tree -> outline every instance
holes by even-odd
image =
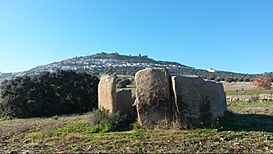
[[[254,81],[254,85],[258,88],[266,89],[270,89],[271,87],[271,80],[268,78],[264,76],[263,76],[256,78]]]
[[[7,116],[23,118],[31,117],[48,116],[56,115],[61,114],[66,114],[81,113],[91,111],[98,106],[97,101],[97,92],[99,80],[97,77],[89,75],[85,73],[78,73],[71,71],[64,71],[60,70],[54,73],[45,72],[39,75],[28,77],[29,76],[18,77],[7,82],[1,85],[2,90],[1,95],[2,102],[1,100],[0,104],[0,116]]]
[[[233,82],[235,80],[232,78],[228,77],[224,79],[226,80],[225,81],[229,83]]]

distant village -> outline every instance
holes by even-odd
[[[77,70],[90,71],[98,69],[109,68],[125,68],[129,68],[127,69],[134,68],[144,68],[159,67],[170,68],[168,69],[175,68],[179,68],[183,67],[182,65],[170,62],[156,61],[148,58],[148,55],[143,55],[139,54],[136,56],[128,55],[130,56],[120,55],[116,52],[112,53],[106,53],[102,52],[91,56],[77,57],[70,59],[65,60],[58,62],[56,62],[46,65],[39,66],[30,70],[24,72],[20,72],[12,73],[12,76],[34,75],[47,71],[48,72],[53,72],[59,69],[64,70]],[[0,75],[1,77],[1,72]]]
[[[81,69],[88,70],[92,70],[95,68],[109,68],[107,67],[116,68],[128,68],[137,67],[146,68],[155,67],[174,68],[178,68],[182,66],[171,64],[149,63],[143,62],[131,62],[126,60],[110,59],[88,59],[84,57],[81,58],[73,59],[65,61],[53,63],[51,64],[38,67],[32,70],[33,71],[37,74],[44,71],[53,72],[57,69],[68,70],[76,70]],[[21,74],[16,74],[19,75],[23,75]]]
[[[102,52],[91,56],[77,57],[70,59],[65,60],[58,62],[56,62],[46,65],[39,66],[30,70],[24,72],[20,72],[12,73],[12,76],[34,75],[38,74],[42,72],[53,72],[59,69],[64,70],[78,70],[91,71],[96,69],[111,68],[145,68],[158,67],[162,67],[170,69],[175,68],[179,68],[183,67],[182,65],[175,63],[160,61],[156,61],[148,58],[148,55],[146,55],[138,54],[137,56],[127,55],[129,56],[121,55],[117,52],[111,53],[106,53]],[[0,76],[2,75],[0,72]]]

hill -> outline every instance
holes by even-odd
[[[66,70],[74,70],[80,72],[86,72],[95,75],[99,75],[103,73],[110,74],[130,75],[134,75],[137,71],[144,68],[157,67],[161,67],[166,68],[170,70],[171,74],[176,75],[197,75],[205,79],[221,81],[229,81],[227,82],[236,81],[250,81],[260,74],[245,74],[229,72],[221,71],[213,71],[213,72],[205,70],[198,69],[175,62],[162,61],[158,61],[150,58],[146,55],[130,56],[132,55],[121,55],[118,53],[107,53],[101,52],[103,53],[98,53],[94,55],[77,57],[69,59],[51,63],[51,64],[39,66],[25,72],[15,73],[16,76],[27,75],[33,75],[38,74],[45,71],[53,72],[59,69]],[[269,77],[273,77],[273,73],[268,73]]]
[[[162,67],[170,69],[195,69],[175,62],[158,61],[148,58],[148,56],[144,55],[133,56],[121,55],[117,53],[99,53],[97,54],[88,56],[80,57],[76,57],[74,58],[52,63],[47,65],[39,66],[23,73],[27,75],[31,75],[39,73],[46,71],[52,72],[58,69],[69,70],[81,71],[88,72],[94,74],[106,73],[113,74],[111,73],[122,74],[128,74],[132,75],[137,71],[144,68],[153,67]]]

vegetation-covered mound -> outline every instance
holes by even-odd
[[[0,116],[5,116],[25,118],[28,117],[49,116],[63,114],[69,114],[86,112],[90,111],[94,108],[97,108],[97,92],[99,80],[97,77],[89,75],[85,73],[76,73],[72,71],[65,71],[59,70],[58,72],[52,73],[47,72],[37,75],[29,77],[30,76],[17,77],[11,80],[2,83],[1,87],[2,91],[1,93],[0,108]]]

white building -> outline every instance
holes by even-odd
[[[207,68],[207,71],[212,73],[216,72],[213,68],[209,68],[208,70]]]

